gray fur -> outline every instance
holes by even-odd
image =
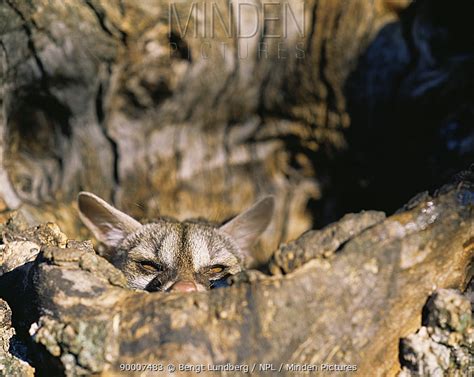
[[[229,276],[240,272],[251,257],[250,247],[267,227],[273,214],[274,201],[272,197],[266,197],[251,208],[219,228],[202,221],[187,221],[181,222],[170,219],[160,219],[153,223],[142,225],[91,193],[83,192],[78,195],[78,204],[80,216],[83,221],[100,241],[104,242],[111,250],[110,261],[125,273],[130,287],[152,291],[158,290],[162,291],[169,290],[178,282],[191,282],[198,292],[209,289]]]

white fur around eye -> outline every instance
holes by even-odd
[[[148,284],[153,280],[154,276],[136,275],[134,276],[129,276],[129,286],[133,288],[140,289],[145,289]]]
[[[190,238],[192,254],[193,262],[193,266],[196,271],[210,264],[210,258],[207,240],[203,237],[196,235]]]
[[[178,246],[179,240],[178,236],[174,230],[172,230],[165,236],[161,245],[160,252],[160,259],[165,266],[171,267],[175,265],[175,261],[176,253]]]

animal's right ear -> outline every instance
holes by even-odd
[[[77,199],[80,218],[83,222],[92,232],[97,239],[109,247],[117,247],[123,239],[129,234],[139,229],[142,225],[137,221],[131,217],[115,208],[102,199],[91,193],[87,192],[80,192]]]

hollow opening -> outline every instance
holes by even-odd
[[[29,203],[36,204],[53,200],[55,192],[59,188],[63,169],[63,162],[68,153],[72,131],[69,119],[71,114],[68,108],[50,94],[32,88],[28,88],[15,95],[17,102],[12,108],[8,118],[6,138],[5,165],[11,182],[19,197]]]

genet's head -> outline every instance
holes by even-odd
[[[92,193],[81,192],[78,197],[78,206],[81,219],[99,241],[105,244],[110,249],[110,260],[126,275],[130,287],[152,291],[179,291],[183,292],[202,291],[225,285],[228,277],[241,271],[252,259],[251,248],[271,221],[274,210],[274,197],[265,197],[247,210],[222,226],[218,227],[202,222],[192,221],[181,222],[168,219],[160,219],[153,223],[143,225],[131,217],[115,208]]]

